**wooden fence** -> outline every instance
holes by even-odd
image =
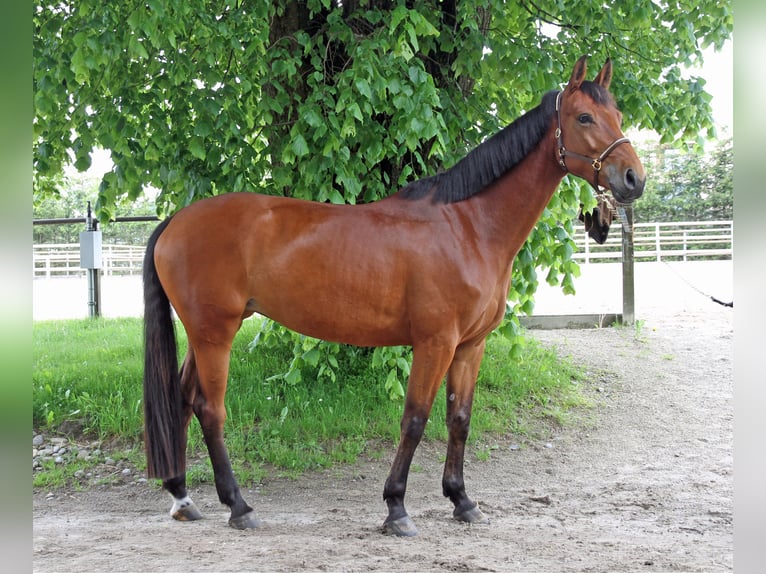
[[[79,244],[45,244],[33,246],[34,278],[41,278],[84,276],[87,270],[80,268],[80,249]],[[145,246],[136,246],[103,244],[102,249],[102,275],[136,275],[141,273]]]
[[[733,255],[733,221],[703,221],[691,222],[635,223],[633,236],[634,254],[634,261],[687,261],[693,259],[731,259]],[[582,226],[577,228],[574,239],[578,249],[573,256],[574,259],[585,263],[609,261],[618,262],[622,256],[619,222],[614,222],[606,243],[599,245],[588,237]]]
[[[733,221],[712,221],[704,222],[639,223],[634,225],[634,257],[636,261],[672,261],[696,259],[731,259],[733,251]],[[85,270],[80,268],[79,244],[47,244],[33,246],[34,278],[84,276]],[[621,257],[621,238],[619,223],[615,223],[605,244],[600,246],[588,238],[582,226],[577,227],[574,239],[578,249],[572,257],[582,263],[617,262]],[[145,246],[136,246],[103,244],[102,249],[103,275],[140,275]]]

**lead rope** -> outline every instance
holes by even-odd
[[[725,307],[733,308],[733,301],[727,302],[722,301],[719,299],[702,291],[694,285],[679,273],[669,265],[667,261],[662,262],[681,279],[688,285],[693,289],[702,295],[710,299],[714,302]]]

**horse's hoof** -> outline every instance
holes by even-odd
[[[405,537],[417,536],[418,532],[417,528],[411,518],[407,515],[394,520],[387,520],[383,525],[382,530],[384,534],[389,535]]]
[[[192,521],[199,520],[203,518],[203,516],[196,506],[192,503],[191,505],[179,509],[172,514],[172,518],[179,521]]]
[[[457,508],[453,513],[454,518],[459,521],[474,524],[489,524],[489,520],[478,507],[478,505],[475,505],[468,509],[460,511]]]
[[[194,503],[188,497],[184,499],[175,501],[172,509],[171,510],[171,514],[172,518],[178,521],[193,521],[202,519],[204,517]]]
[[[240,516],[230,518],[228,522],[229,526],[241,530],[258,528],[261,524],[261,521],[256,517],[255,511],[252,510]]]

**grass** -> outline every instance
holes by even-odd
[[[260,324],[248,319],[237,336],[233,346],[227,402],[226,441],[238,478],[243,485],[255,483],[272,470],[294,476],[307,470],[357,461],[360,456],[379,458],[396,448],[403,401],[390,399],[379,373],[371,368],[372,349],[360,349],[343,355],[335,382],[325,378],[292,385],[277,375],[285,372],[292,358],[291,347],[247,350]],[[111,440],[118,439],[130,461],[143,470],[142,433],[142,320],[132,318],[35,322],[33,329],[33,427],[46,432]],[[584,404],[575,384],[583,376],[576,367],[530,339],[520,361],[509,360],[510,343],[494,335],[489,342],[477,385],[470,441],[476,445],[478,461],[489,459],[497,435],[529,432],[542,417],[561,424],[573,406]],[[191,425],[187,474],[191,483],[212,481],[212,472],[197,421]],[[446,441],[445,414],[445,392],[442,386],[426,428],[425,440]],[[89,463],[74,460],[65,470],[48,465],[34,477],[37,486],[57,486]],[[180,357],[186,352],[186,338],[181,326],[177,329]]]

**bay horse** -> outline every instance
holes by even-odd
[[[621,114],[608,90],[613,68],[609,59],[592,82],[586,80],[586,56],[579,59],[564,90],[545,93],[539,105],[478,146],[447,171],[413,182],[383,200],[357,205],[336,205],[250,193],[232,193],[199,200],[160,223],[150,238],[144,260],[145,333],[144,409],[148,477],[159,478],[173,498],[172,517],[190,521],[202,517],[186,491],[185,471],[186,432],[193,414],[199,420],[212,465],[219,500],[230,507],[229,525],[240,530],[259,526],[260,521],[241,495],[224,443],[225,397],[232,342],[243,320],[256,312],[310,337],[359,346],[412,346],[413,356],[402,418],[400,440],[382,495],[389,511],[383,526],[384,533],[405,536],[418,534],[404,503],[410,464],[425,427],[437,391],[446,375],[448,444],[442,482],[443,493],[454,504],[454,519],[475,524],[488,520],[466,493],[463,475],[464,450],[470,423],[474,390],[487,336],[503,320],[514,258],[567,172],[607,188],[618,202],[630,203],[643,193],[645,169],[621,129]],[[171,304],[188,334],[188,350],[179,372]]]

